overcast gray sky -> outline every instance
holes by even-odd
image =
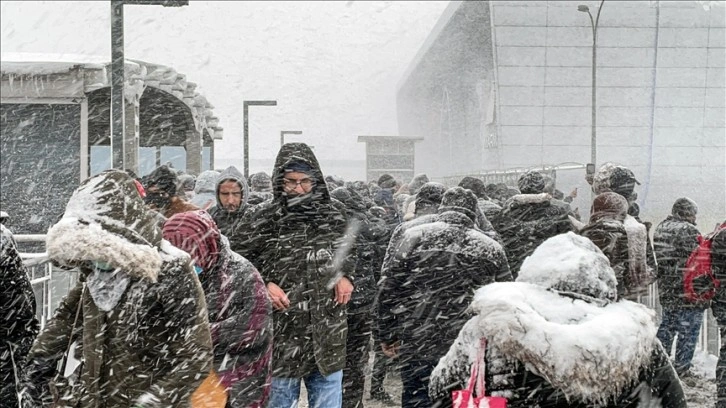
[[[125,6],[126,57],[169,65],[198,85],[200,90],[214,106],[225,135],[216,150],[217,166],[242,165],[242,100],[276,99],[279,106],[250,108],[251,159],[266,159],[263,163],[252,161],[250,171],[269,171],[278,148],[280,130],[304,130],[303,137],[288,136],[289,140],[301,140],[313,145],[320,160],[364,160],[364,145],[357,143],[356,135],[395,135],[397,131],[395,100],[396,87],[406,69],[448,3],[423,1],[268,2],[201,1],[191,0],[189,7],[165,8],[158,6]],[[110,57],[110,1],[58,2],[1,1],[0,5],[2,53],[43,53],[92,55]],[[344,177],[364,178],[363,168],[344,170],[333,168]]]

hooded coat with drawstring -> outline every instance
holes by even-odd
[[[284,290],[291,304],[283,311],[273,310],[274,330],[273,377],[302,378],[317,371],[325,377],[345,367],[347,327],[346,306],[335,303],[334,286],[340,277],[347,277],[355,286],[356,246],[349,240],[345,241],[347,219],[336,201],[332,200],[319,165],[311,149],[303,143],[289,143],[280,148],[272,174],[273,200],[264,202],[246,215],[243,222],[230,235],[231,248],[245,257],[257,267],[266,283],[274,283]],[[309,168],[309,176],[315,182],[310,193],[294,199],[285,193],[283,179],[286,169],[295,164]]]
[[[60,390],[60,399],[66,402],[77,400],[80,408],[151,407],[187,407],[192,393],[208,375],[212,360],[212,346],[204,294],[187,255],[162,239],[162,233],[140,196],[132,179],[122,171],[110,170],[85,180],[73,194],[60,221],[50,228],[47,235],[48,257],[59,266],[80,268],[80,280],[64,299],[33,346],[29,355],[25,384],[36,407],[49,400],[48,386],[71,342],[76,342],[81,349],[80,384],[77,388]],[[96,273],[91,262],[102,262],[128,277],[128,286],[115,289],[113,293],[120,296],[109,309],[96,295],[91,284]]]

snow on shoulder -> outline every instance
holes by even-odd
[[[654,312],[642,305],[627,301],[614,302],[616,295],[616,279],[607,259],[588,239],[570,232],[548,239],[525,261],[516,282],[493,283],[477,290],[471,308],[477,315],[466,324],[451,348],[433,372],[431,389],[434,393],[457,373],[467,372],[477,353],[478,339],[484,337],[489,340],[489,345],[508,360],[523,362],[528,370],[546,379],[554,387],[560,390],[571,400],[592,404],[601,404],[617,396],[636,381],[641,368],[649,364],[657,329],[654,322]]]

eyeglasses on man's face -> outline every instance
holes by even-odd
[[[315,181],[309,178],[305,178],[298,180],[286,178],[283,178],[283,184],[286,189],[292,190],[300,186],[304,189],[308,189],[312,187]]]

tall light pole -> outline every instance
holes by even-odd
[[[273,100],[261,100],[259,101],[243,101],[243,139],[244,149],[244,176],[247,177],[249,176],[249,121],[248,116],[249,106],[277,106],[277,101]]]
[[[178,7],[188,5],[188,0],[111,0],[111,48],[112,52],[111,67],[111,135],[112,168],[125,169],[124,114],[125,59],[124,52],[124,5],[161,5],[165,7]]]
[[[304,132],[300,131],[284,131],[284,130],[280,132],[280,140],[281,146],[285,144],[285,135],[289,134],[294,135],[300,135]]]
[[[597,137],[596,133],[597,121],[597,107],[596,103],[597,83],[596,77],[597,57],[596,47],[597,45],[597,31],[599,20],[601,10],[605,0],[601,0],[596,16],[594,19],[587,5],[578,5],[578,11],[587,13],[590,19],[592,28],[592,89],[591,93],[592,99],[591,116],[592,114],[591,125],[591,163],[596,166],[597,154]]]

